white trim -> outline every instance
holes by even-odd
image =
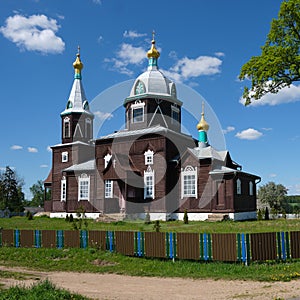
[[[106,168],[108,164],[111,159],[112,155],[108,153],[104,156],[104,168]]]
[[[168,128],[168,125],[165,119],[164,114],[163,114],[161,109],[159,105],[158,105],[154,113],[153,114],[153,115],[149,123],[149,127],[150,127],[154,119],[155,115],[156,115],[158,110],[160,111],[162,117],[165,124],[165,127]]]
[[[198,197],[197,192],[198,179],[197,176],[197,167],[193,168],[193,167],[189,165],[182,169],[181,170],[181,199],[182,199],[186,197],[192,197],[196,198]],[[186,180],[189,180],[190,182],[188,184],[192,186],[193,182],[191,181],[194,181],[194,193],[185,193],[185,186]],[[186,176],[190,176],[190,178],[185,179]],[[191,190],[191,187],[188,188]],[[191,177],[194,176],[194,178]]]
[[[152,165],[154,162],[153,158],[154,152],[149,149],[144,153],[145,159],[145,165]]]
[[[78,129],[79,127],[79,133],[82,138],[83,136],[82,131],[80,126],[78,122],[75,128],[74,136],[76,137]]]
[[[61,161],[64,162],[68,162],[68,153],[69,152],[65,151],[61,153],[62,158]]]
[[[79,178],[78,176],[78,201],[84,200],[88,200],[89,202],[90,194],[90,177],[86,174],[81,174]]]
[[[66,201],[67,195],[67,183],[66,178],[64,175],[61,180],[61,201]]]
[[[69,117],[65,117],[63,121],[63,138],[70,138],[71,136],[71,132],[70,119]],[[68,123],[68,130],[66,135],[66,133],[66,123]]]

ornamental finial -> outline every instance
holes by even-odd
[[[197,127],[198,131],[199,131],[203,130],[207,132],[209,128],[209,124],[205,121],[204,114],[204,100],[202,103],[202,108],[201,119],[197,125]]]
[[[151,44],[152,42],[151,49],[147,52],[147,56],[150,60],[150,58],[154,58],[157,59],[160,55],[159,51],[156,49],[155,44],[155,32],[153,29],[152,34],[152,40]]]
[[[75,76],[74,74],[75,79],[81,79],[81,70],[83,69],[83,65],[80,59],[80,47],[78,44],[78,51],[77,49],[76,59],[74,63],[73,64],[73,65],[75,72]]]

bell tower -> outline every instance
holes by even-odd
[[[80,58],[80,49],[78,46],[78,51],[76,57],[76,59],[73,64],[74,70],[75,71],[73,84],[71,90],[67,103],[65,110],[61,113],[62,127],[61,135],[63,144],[68,143],[72,143],[78,141],[87,142],[93,138],[93,125],[94,115],[90,111],[89,106],[82,83],[82,79],[81,70],[83,69],[83,65]]]

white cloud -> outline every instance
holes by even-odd
[[[92,2],[98,5],[101,5],[102,4],[102,0],[92,0]]]
[[[38,149],[34,147],[29,147],[27,148],[28,152],[33,153],[37,153],[38,151]]]
[[[56,33],[60,27],[55,19],[51,19],[44,15],[32,15],[28,17],[17,14],[7,18],[5,22],[5,26],[0,27],[0,32],[8,39],[14,43],[23,50],[34,51],[38,51],[42,53],[60,53],[64,52],[65,44],[60,37],[56,36]]]
[[[19,145],[14,145],[9,148],[12,150],[19,150],[23,149],[23,147]]]
[[[271,178],[274,178],[278,176],[276,175],[278,174],[273,173],[269,174],[270,179]]]
[[[48,168],[48,165],[47,164],[44,164],[40,165],[40,168]]]
[[[110,120],[113,116],[113,114],[106,112],[97,111],[93,113],[95,114],[93,115],[97,115],[95,116],[97,117],[101,120]]]
[[[130,38],[132,39],[146,36],[148,34],[143,33],[139,33],[136,31],[131,30],[127,31],[127,30],[123,33],[123,37],[126,38]]]
[[[107,62],[112,62],[113,64],[113,68],[119,71],[120,73],[130,75],[130,77],[133,73],[134,72],[129,69],[128,70],[128,65],[138,65],[142,63],[142,62],[146,57],[146,50],[141,47],[135,47],[130,44],[126,43],[123,43],[120,48],[116,55],[116,58],[108,59],[104,60]]]
[[[208,56],[200,56],[194,59],[186,57],[179,59],[173,67],[168,71],[164,71],[165,75],[170,78],[177,82],[182,82],[191,78],[195,77],[213,75],[218,74],[221,72],[220,68],[222,64],[222,60],[216,57]]]
[[[103,41],[103,36],[100,35],[97,40],[97,41],[100,45]]]
[[[227,128],[225,129],[223,129],[223,133],[226,134],[235,130],[235,127],[231,126],[227,126]]]
[[[217,52],[214,54],[218,57],[224,57],[225,55],[225,53],[221,52]]]
[[[282,88],[277,94],[275,94],[269,93],[263,96],[261,99],[257,100],[252,100],[250,106],[259,106],[268,105],[273,106],[286,103],[290,103],[300,101],[300,85],[295,85],[293,84],[289,87]],[[246,100],[241,97],[239,101],[241,103],[244,105],[245,101]]]
[[[247,129],[237,133],[235,136],[240,139],[253,140],[255,140],[259,138],[263,135],[262,133],[252,128],[248,128],[250,129]]]

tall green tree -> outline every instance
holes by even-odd
[[[23,181],[19,178],[14,170],[7,166],[4,172],[0,174],[0,185],[1,189],[0,196],[0,209],[4,209],[7,208],[11,211],[16,212],[22,212],[24,209],[23,202],[24,204],[24,194],[22,191]]]
[[[263,203],[269,204],[268,205],[272,208],[270,209],[274,209],[278,211],[281,209],[284,202],[287,191],[288,191],[286,187],[281,184],[277,184],[273,182],[269,182],[266,184],[261,186],[258,190],[258,199]]]
[[[38,180],[37,182],[30,187],[30,192],[32,193],[33,197],[30,203],[31,206],[38,206],[43,207],[44,203],[44,187],[43,182],[42,180]]]
[[[271,28],[266,40],[265,45],[261,47],[262,51],[260,56],[254,56],[246,63],[242,66],[239,78],[242,80],[246,78],[251,79],[251,88],[245,87],[243,96],[246,105],[250,104],[252,100],[257,100],[268,93],[276,93],[283,88],[291,85],[292,83],[300,80],[300,5],[300,0],[286,0],[282,2],[277,19],[273,19],[271,23]]]

